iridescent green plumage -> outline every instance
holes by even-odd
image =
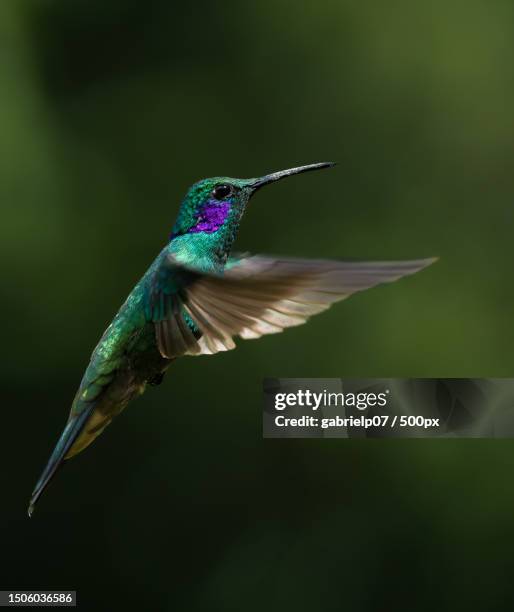
[[[133,290],[103,335],[94,351],[72,405],[67,425],[32,495],[29,514],[60,464],[88,446],[132,399],[143,392],[148,384],[158,384],[172,361],[182,355],[210,354],[235,348],[234,337],[255,338],[303,323],[311,316],[355,292],[414,273],[434,260],[353,263],[242,256],[228,258],[249,198],[262,186],[287,176],[332,165],[324,163],[287,170],[256,179],[235,179],[219,177],[200,181],[191,188],[183,201],[170,240]]]

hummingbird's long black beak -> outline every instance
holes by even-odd
[[[335,162],[319,162],[321,163],[316,163],[293,168],[272,173],[256,179],[251,183],[251,187],[256,190],[267,184],[280,180],[286,177],[305,172],[326,168],[334,166]]]

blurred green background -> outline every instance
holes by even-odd
[[[0,173],[3,334],[2,387],[2,500],[0,588],[77,588],[80,608],[94,610],[279,611],[507,609],[514,598],[509,574],[513,569],[514,441],[429,441],[261,440],[262,377],[511,376],[514,372],[514,283],[511,278],[514,177],[514,2],[457,0],[369,2],[278,0],[177,3],[169,0],[4,0],[0,5]],[[293,178],[262,191],[251,203],[237,243],[238,250],[299,256],[370,259],[442,257],[437,265],[399,283],[360,294],[295,330],[239,345],[237,350],[214,357],[181,359],[171,367],[163,384],[134,403],[96,443],[59,473],[30,521],[26,516],[26,503],[61,429],[91,351],[120,304],[166,240],[185,189],[198,178],[220,175],[247,177],[323,159],[340,162],[335,169]]]

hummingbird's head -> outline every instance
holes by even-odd
[[[200,264],[199,258],[204,259],[210,263],[210,267],[222,265],[225,263],[238,230],[241,218],[252,195],[263,186],[289,176],[303,172],[333,166],[333,163],[328,162],[308,165],[277,172],[257,178],[247,179],[239,179],[224,177],[207,178],[196,183],[190,188],[182,202],[179,213],[171,234],[171,246],[176,255],[191,263]]]
[[[181,236],[198,234],[203,235],[211,235],[228,228],[240,220],[252,191],[243,183],[246,181],[224,177],[216,177],[202,180],[194,184],[187,193],[181,205],[178,217],[172,231],[171,239]]]

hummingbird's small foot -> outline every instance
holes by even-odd
[[[164,372],[160,372],[152,377],[147,381],[149,385],[153,386],[157,386],[161,384],[163,380],[164,376]]]

